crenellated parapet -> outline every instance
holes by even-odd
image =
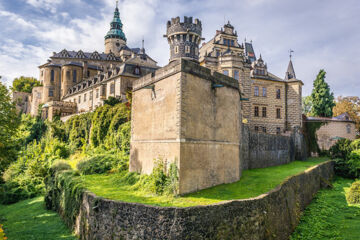
[[[167,33],[163,37],[167,37],[170,47],[170,62],[182,58],[186,58],[194,61],[198,61],[199,57],[199,45],[202,39],[202,25],[200,20],[195,18],[194,22],[192,17],[185,17],[183,22],[180,21],[180,17],[173,18],[167,22]]]

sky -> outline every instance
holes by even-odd
[[[289,49],[294,50],[293,62],[297,78],[304,82],[304,96],[311,93],[312,83],[321,68],[327,72],[326,79],[336,96],[360,96],[360,86],[359,73],[360,67],[360,4],[359,0],[209,0],[119,0],[120,15],[129,47],[139,47],[144,37],[147,54],[157,61],[160,67],[168,64],[169,54],[168,43],[163,36],[166,31],[166,22],[176,16],[191,16],[201,19],[205,41],[210,40],[226,21],[230,21],[237,31],[240,44],[245,39],[252,40],[257,57],[261,54],[268,66],[268,70],[279,77],[284,77],[289,60]],[[116,5],[115,0],[0,0],[0,75],[8,86],[16,76],[32,76],[38,78],[39,74],[38,66],[46,62],[53,52],[58,52],[63,49],[104,52],[104,37],[107,31]]]

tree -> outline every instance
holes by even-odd
[[[41,86],[40,82],[35,78],[31,77],[26,77],[22,76],[19,78],[15,78],[13,82],[12,90],[14,91],[31,93],[33,88],[34,87]]]
[[[307,115],[305,116],[310,116],[310,115],[312,108],[312,100],[311,96],[307,96],[302,98],[302,110],[303,114]]]
[[[13,136],[16,135],[17,128],[20,123],[20,119],[17,113],[16,114],[16,109],[15,105],[12,101],[8,89],[0,81],[0,177],[3,172],[8,165],[13,159],[15,155],[14,144]]]
[[[314,116],[326,117],[330,117],[334,116],[332,110],[335,105],[334,100],[334,96],[332,92],[330,92],[330,88],[328,84],[326,83],[325,78],[326,72],[322,69],[321,69],[318,74],[313,84],[313,88],[311,96],[312,101],[313,105],[312,107],[311,114]]]
[[[356,128],[360,130],[360,99],[357,97],[343,97],[341,96],[337,98],[337,99],[335,107],[333,108],[333,112],[334,116],[337,116],[347,112],[349,114],[350,118],[356,122]]]

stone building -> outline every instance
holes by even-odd
[[[183,23],[176,17],[167,23],[167,36],[170,48],[170,63],[152,74],[147,75],[135,81],[133,86],[131,136],[130,171],[135,171],[150,174],[154,166],[154,159],[159,159],[177,164],[179,171],[179,194],[195,191],[215,185],[237,181],[240,177],[240,149],[239,144],[241,132],[241,107],[239,89],[237,80],[217,72],[211,73],[211,69],[203,67],[198,64],[198,46],[200,42],[202,29],[200,20],[185,17]]]
[[[322,123],[321,127],[316,131],[317,142],[320,149],[323,150],[328,150],[340,139],[347,139],[352,140],[356,139],[356,123],[350,117],[348,113],[344,113],[336,117],[329,118],[321,117],[307,117],[305,121],[308,122],[315,122]]]
[[[92,111],[97,107],[103,105],[104,100],[110,97],[114,97],[126,102],[126,92],[132,90],[132,81],[142,76],[155,71],[158,67],[156,61],[146,54],[144,45],[140,48],[131,48],[127,46],[125,34],[122,30],[122,24],[118,7],[116,6],[112,22],[110,24],[110,29],[105,36],[105,51],[102,53],[97,52],[69,51],[65,49],[59,52],[54,52],[46,64],[39,66],[40,73],[39,80],[43,86],[34,88],[30,97],[30,108],[29,112],[33,115],[38,115],[40,105],[43,118],[53,119],[55,115],[63,117],[78,113]]]
[[[23,113],[27,114],[30,113],[31,101],[31,93],[13,91],[12,94],[12,100],[15,104],[17,113]]]
[[[274,134],[280,134],[300,128],[302,124],[301,118],[302,110],[301,104],[302,94],[302,82],[296,78],[291,58],[284,78],[278,77],[268,71],[267,66],[262,57],[256,58],[252,42],[239,43],[237,33],[232,25],[228,21],[221,30],[217,30],[215,36],[209,41],[203,44],[200,50],[200,65],[229,76],[238,80],[241,93],[243,120],[243,124],[248,124],[251,129],[257,131]]]

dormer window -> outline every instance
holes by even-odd
[[[134,72],[135,75],[140,75],[140,69],[137,65],[137,67],[135,67]]]
[[[185,53],[190,53],[190,46],[185,46]]]

